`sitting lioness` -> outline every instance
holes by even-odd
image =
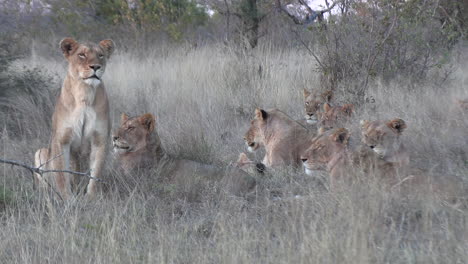
[[[52,118],[52,136],[49,148],[38,150],[35,155],[35,165],[50,170],[68,170],[85,172],[79,164],[90,162],[89,170],[92,177],[89,181],[86,191],[87,196],[94,196],[96,189],[96,179],[100,177],[106,155],[109,136],[110,132],[109,105],[102,79],[106,67],[106,63],[114,49],[114,43],[110,40],[103,40],[99,44],[87,43],[79,43],[71,38],[65,38],[60,43],[60,47],[68,63],[68,69]],[[75,183],[78,176],[60,172],[48,174],[46,180],[36,173],[36,180],[42,186],[48,186],[45,182],[56,187],[62,199],[67,200],[72,194],[72,182]],[[54,179],[49,182],[49,178]]]
[[[310,125],[316,125],[319,120],[318,116],[321,112],[323,105],[330,102],[333,96],[333,91],[328,91],[321,93],[314,91],[312,92],[304,88],[303,91],[306,123]]]
[[[244,139],[249,151],[254,153],[261,146],[265,147],[266,153],[262,163],[267,167],[286,165],[301,166],[300,154],[310,145],[311,140],[316,135],[292,119],[282,112],[276,109],[272,109],[267,111],[257,108],[255,111],[255,116],[251,123],[249,130],[245,134]]]
[[[169,182],[174,183],[186,182],[196,177],[200,177],[207,180],[221,180],[228,190],[235,194],[245,194],[252,191],[256,183],[255,179],[243,171],[232,166],[225,168],[218,168],[214,166],[185,159],[175,159],[166,154],[161,145],[161,142],[155,128],[156,126],[155,118],[150,112],[143,115],[129,118],[126,114],[122,114],[121,118],[120,127],[113,132],[113,147],[118,165],[127,172],[131,172],[135,170],[144,168],[157,169],[165,174]]]

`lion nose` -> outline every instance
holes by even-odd
[[[248,146],[253,147],[254,147],[255,143],[249,143]]]
[[[94,64],[96,65],[90,65],[89,67],[95,71],[99,70],[101,67],[101,65],[100,65]]]
[[[373,149],[375,148],[375,145],[371,145],[370,148]]]
[[[304,164],[307,160],[307,158],[303,158],[302,156],[301,160]]]
[[[119,140],[118,139],[119,137],[118,136],[114,136],[112,137],[113,141]]]

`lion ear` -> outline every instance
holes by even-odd
[[[75,40],[72,38],[65,38],[60,41],[60,47],[65,57],[67,58],[74,53],[77,49],[79,45],[79,43]]]
[[[150,113],[147,113],[139,117],[139,120],[140,122],[148,131],[150,133],[154,130],[155,126],[155,119],[154,115]]]
[[[401,134],[403,130],[407,127],[405,121],[401,119],[397,118],[392,120],[391,120],[386,123],[386,125],[390,128],[394,130],[399,134]]]
[[[107,39],[99,42],[99,46],[103,48],[106,52],[107,57],[108,59],[113,52],[115,48],[115,45],[113,41],[109,39]]]
[[[328,112],[331,108],[331,105],[329,103],[325,103],[323,107],[324,111],[324,112]]]
[[[367,128],[369,125],[369,121],[367,120],[362,120],[361,119],[360,124],[362,128]]]
[[[332,100],[333,96],[333,91],[329,90],[330,91],[327,91],[321,94],[321,96],[325,102],[330,102]]]
[[[330,136],[333,141],[344,144],[346,145],[350,136],[348,130],[345,128],[340,128],[333,132]]]
[[[120,121],[121,125],[125,123],[129,118],[129,117],[126,113],[122,113],[121,116],[121,117]]]
[[[239,157],[237,161],[238,164],[243,164],[251,162],[251,161],[244,152],[243,152],[239,154]]]
[[[354,105],[352,104],[345,104],[342,108],[342,112],[349,116],[351,116],[354,110]]]
[[[258,108],[256,108],[255,111],[255,118],[258,120],[264,120],[266,119],[268,115],[267,112],[262,109]]]
[[[321,135],[325,133],[326,131],[327,130],[323,127],[320,127],[318,130],[318,135]]]
[[[309,91],[305,88],[303,88],[303,94],[304,98],[306,98],[312,93]]]

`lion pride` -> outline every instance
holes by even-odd
[[[88,162],[91,178],[87,186],[86,195],[93,196],[96,191],[96,179],[100,178],[108,147],[111,126],[109,116],[109,103],[102,79],[106,66],[107,61],[114,50],[114,44],[112,40],[102,40],[99,44],[89,43],[80,43],[71,38],[65,38],[60,43],[60,47],[68,63],[68,70],[58,97],[52,119],[52,136],[49,148],[39,149],[35,155],[35,165],[51,170],[62,170],[85,171],[81,165]],[[58,172],[43,176],[35,174],[36,180],[42,186],[47,186],[46,182],[56,188],[62,199],[67,200],[72,196],[72,190],[79,176]]]
[[[386,135],[375,130],[383,123],[391,129],[401,129],[391,133],[400,133],[406,126],[401,118],[392,120],[363,123],[363,135],[380,135],[376,138],[372,136],[362,140],[365,144],[363,149],[352,149],[349,145],[350,134],[348,130],[341,128],[329,130],[316,137],[311,145],[301,157],[306,173],[310,175],[316,170],[324,170],[329,173],[331,190],[336,190],[339,183],[345,182],[350,183],[356,181],[355,176],[360,175],[359,171],[370,177],[376,177],[378,182],[390,190],[398,189],[410,194],[428,190],[451,202],[465,196],[464,187],[461,181],[450,175],[434,175],[425,170],[409,166],[407,159],[407,153],[400,148],[388,149],[388,141],[384,143]],[[380,144],[381,148],[379,151],[374,151],[375,147]],[[398,140],[401,147],[402,142]]]
[[[257,108],[255,111],[255,116],[251,123],[249,130],[245,134],[244,139],[249,151],[254,152],[258,150],[262,145],[266,151],[265,157],[262,162],[266,167],[271,167],[285,165],[301,166],[300,154],[309,146],[315,134],[280,111],[276,109],[272,109],[267,111]]]
[[[233,166],[222,168],[185,159],[177,159],[169,156],[162,147],[158,133],[156,131],[156,120],[153,114],[147,113],[140,116],[132,117],[122,114],[119,128],[114,131],[112,139],[114,152],[116,156],[117,166],[121,168],[128,173],[140,169],[152,169],[156,168],[164,172],[170,182],[183,184],[195,178],[202,178],[206,180],[220,180],[229,191],[238,195],[242,195],[252,191],[256,184],[255,179],[240,169]]]

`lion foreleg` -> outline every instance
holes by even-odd
[[[58,142],[52,146],[52,153],[55,155],[62,155],[61,157],[56,159],[52,164],[52,169],[57,170],[70,170],[71,143],[72,131],[71,129],[67,129],[64,134],[60,137]],[[71,188],[71,176],[62,172],[57,172],[55,178],[56,184],[59,192],[64,200],[67,200],[72,195]]]
[[[49,160],[49,156],[48,153],[49,153],[48,149],[44,148],[40,148],[42,149],[37,150],[35,154],[34,164],[37,169],[41,166],[46,166],[46,162],[50,161]],[[47,185],[45,181],[42,176],[38,173],[34,173],[34,177],[35,183],[36,186],[42,188],[46,187]]]
[[[90,164],[90,172],[92,179],[90,179],[87,188],[87,193],[86,191],[87,196],[91,197],[95,195],[97,186],[97,183],[95,179],[99,179],[104,163],[107,147],[106,143],[102,136],[95,134],[92,143],[91,147]]]

